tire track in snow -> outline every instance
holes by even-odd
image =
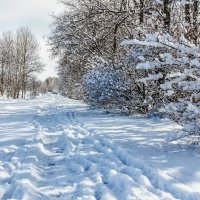
[[[45,146],[45,148],[49,150],[51,152],[55,152],[56,149],[56,152],[62,153],[63,149],[54,148],[56,143],[53,143],[55,144],[50,143],[51,145],[49,147]],[[83,170],[82,167],[83,166],[76,164],[79,162],[74,162],[74,160],[72,159],[67,159],[67,161],[72,161],[72,166],[70,167],[69,168],[74,168],[75,164],[77,168],[78,165],[80,169],[81,174]],[[41,136],[41,134],[38,138],[37,136],[38,143],[40,139],[41,141],[42,139],[43,146],[45,142],[44,139],[45,138]],[[64,167],[62,172],[57,173],[57,175],[59,175],[63,172],[66,173],[68,169],[67,167]],[[51,136],[52,132],[52,131],[51,129],[49,133],[47,129],[47,131],[48,135],[49,139],[51,138],[52,140],[52,137],[50,137],[49,136]],[[61,196],[62,192],[63,191],[59,191],[60,195],[56,197],[60,198],[58,199],[65,198]],[[59,188],[60,184],[61,183],[57,181],[56,185],[55,186],[55,187]],[[55,163],[51,163],[51,168],[54,168],[55,167]],[[59,139],[61,135],[57,135],[57,136],[54,137],[58,139]],[[81,198],[84,197],[84,193],[79,193],[81,194]],[[76,169],[75,171],[76,175],[78,173]],[[39,184],[37,184],[37,188],[39,188]],[[44,134],[44,132],[40,132],[43,134]],[[57,143],[60,145],[60,142]],[[64,153],[68,153],[70,152],[66,152]],[[72,196],[70,199],[73,198]],[[41,159],[44,160],[44,159],[45,158]],[[47,175],[49,173],[48,171]],[[90,189],[88,188],[87,188],[88,190]],[[82,192],[84,192],[83,189]],[[47,128],[48,130],[48,127],[46,127]],[[54,160],[55,162],[55,157]],[[67,164],[65,165],[67,166]],[[73,169],[69,169],[71,170]],[[47,137],[47,134],[46,135]],[[65,135],[66,137],[66,134]],[[41,169],[41,166],[40,167]]]
[[[75,111],[70,111],[72,112],[71,117],[71,121],[75,122],[76,125],[82,128],[84,133],[85,131],[87,136],[88,134],[91,139],[90,138],[90,143],[91,143],[95,140],[100,142],[101,146],[105,147],[105,149],[109,149],[113,152],[112,156],[115,157],[122,162],[124,166],[121,171],[121,173],[137,179],[139,185],[140,184],[146,184],[147,188],[143,188],[143,190],[147,190],[147,191],[156,195],[160,199],[182,199],[183,195],[182,196],[182,191],[179,192],[171,186],[172,181],[167,181],[166,179],[171,179],[171,177],[164,177],[158,172],[154,170],[154,169],[135,158],[134,158],[123,149],[119,147],[115,144],[112,144],[112,142],[100,134],[95,132],[94,130],[89,130],[86,128],[84,126],[81,122],[79,122],[75,115]],[[186,199],[197,199],[196,194],[192,195],[185,194]]]
[[[151,193],[157,195],[158,199],[178,199],[199,200],[199,193],[195,192],[196,193],[188,193],[190,186],[188,186],[174,178],[167,175],[163,175],[159,170],[153,169],[154,168],[145,164],[140,160],[132,156],[119,146],[111,141],[107,138],[94,130],[88,130],[78,119],[75,114],[75,111],[71,111],[73,112],[72,119],[77,125],[83,129],[83,132],[88,132],[89,137],[91,143],[96,140],[96,141],[100,142],[101,146],[105,147],[105,149],[110,149],[113,153],[113,155],[122,162],[124,166],[119,173],[125,174],[134,179],[136,177],[138,185],[146,185],[146,188],[142,188],[143,191],[147,189]],[[182,188],[179,187],[180,184],[182,184]]]
[[[50,142],[49,145],[46,145],[44,139],[45,135],[39,123],[37,123],[39,129],[36,135],[33,139],[32,143],[26,145],[26,148],[19,147],[17,152],[15,153],[16,163],[17,167],[11,171],[10,183],[12,184],[10,188],[4,193],[3,199],[24,199],[27,195],[32,199],[37,199],[41,197],[43,199],[48,198],[46,199],[51,199],[51,195],[53,199],[58,198],[60,199],[59,194],[62,193],[67,193],[60,191],[66,189],[61,186],[60,180],[57,180],[57,175],[64,175],[66,174],[64,166],[63,168],[60,166],[64,163],[60,163],[59,157],[63,157],[61,155],[63,151],[63,147],[67,146],[65,142],[62,146],[58,146],[65,140],[65,133],[63,136],[63,132],[59,133],[55,136],[55,139],[63,139],[63,141],[58,141],[54,143],[54,144]],[[53,182],[52,187],[48,188],[46,186],[50,185],[50,182]],[[29,159],[35,156],[36,161]],[[56,187],[57,191],[53,192],[52,190]],[[74,190],[68,186],[68,190]],[[50,141],[54,136],[51,135]],[[45,188],[49,190],[46,193]],[[23,158],[20,157],[23,156]]]
[[[13,146],[17,146],[16,147],[9,157],[4,160],[4,166],[3,166],[8,172],[9,176],[5,179],[0,181],[2,185],[3,184],[6,185],[6,189],[1,196],[2,199],[14,199],[12,198],[14,195],[15,197],[18,192],[16,192],[20,189],[20,185],[19,180],[21,179],[21,175],[20,173],[22,166],[22,165],[25,161],[27,154],[28,156],[27,149],[27,145],[31,144],[32,143],[32,139],[23,139],[25,138],[19,140],[22,142],[19,142]],[[22,107],[21,105],[21,109],[26,110],[27,105],[25,104],[24,103]],[[19,193],[17,196],[20,198],[16,198],[16,199],[20,199],[22,197],[19,197]],[[27,127],[27,124],[24,124],[24,126],[26,125]],[[14,105],[15,107],[15,104],[11,105],[13,106]],[[29,121],[28,124],[29,122],[31,126],[31,124]]]
[[[70,147],[71,147],[61,126],[56,127],[52,132],[51,128],[49,131],[49,125],[50,124],[52,119],[52,115],[50,118],[50,122],[48,118],[47,118],[45,122],[47,122],[43,128],[41,123],[40,126],[45,130],[40,133],[39,139],[45,150],[49,151],[51,154],[51,159],[47,160],[47,162],[46,163],[42,163],[42,165],[47,165],[45,169],[46,169],[46,174],[45,172],[46,180],[48,181],[45,181],[47,186],[45,186],[41,188],[40,189],[43,194],[49,198],[52,197],[53,199],[57,198],[60,199],[65,198],[63,199],[70,198],[70,192],[73,191],[73,185],[67,184],[65,183],[65,179],[67,179],[66,172],[67,174],[67,165],[65,155]],[[56,115],[53,115],[53,120],[57,121],[58,120]],[[52,185],[49,184],[50,180],[52,183]],[[44,118],[46,117],[45,115]]]
[[[85,128],[83,124],[79,122],[75,115],[75,111],[71,111],[71,113],[67,116],[71,117],[71,121],[78,126],[79,132],[83,132],[86,136],[83,143],[93,145],[93,150],[102,154],[102,158],[93,158],[89,155],[86,159],[95,163],[98,167],[98,169],[101,173],[104,180],[105,185],[108,185],[109,189],[113,190],[114,195],[121,187],[124,191],[130,184],[133,187],[129,189],[132,190],[132,194],[130,194],[131,198],[135,197],[135,199],[142,199],[145,192],[149,198],[147,199],[165,199],[163,198],[172,199],[176,199],[167,191],[163,191],[154,187],[147,177],[143,174],[141,169],[136,166],[132,167],[128,165],[115,153],[115,149],[112,149],[108,146],[104,145],[102,141],[101,142],[101,137],[97,137],[96,134],[91,132]],[[124,197],[119,191],[117,195],[118,196],[122,195],[120,199],[129,199],[129,196]],[[121,182],[126,182],[126,181],[130,183],[127,185],[117,185],[116,182],[120,183]],[[138,183],[142,183],[143,180],[143,186],[145,182],[147,187],[138,187]],[[139,176],[139,182],[133,179],[135,175]],[[106,161],[110,161],[106,165],[106,169],[100,165],[105,164]],[[123,192],[128,193],[129,191]]]
[[[68,167],[71,168],[71,172],[75,175],[79,174],[79,183],[76,188],[76,192],[74,192],[72,199],[91,199],[100,199],[100,196],[105,198],[103,199],[117,199],[112,197],[113,196],[109,190],[104,184],[101,180],[99,173],[97,175],[94,170],[91,170],[93,165],[91,161],[87,160],[83,155],[80,155],[81,150],[83,149],[84,143],[83,139],[85,138],[85,133],[84,135],[83,131],[79,131],[79,126],[75,125],[74,120],[74,113],[70,111],[65,113],[65,116],[68,121],[69,119],[69,125],[65,127],[65,131],[69,141],[74,145],[72,146],[76,146],[71,152],[67,152],[69,153],[70,161],[72,162],[67,164],[72,166]],[[63,114],[61,118],[60,116],[60,123],[64,123],[62,122],[65,121]],[[95,186],[98,185],[99,191],[95,191]],[[102,195],[98,195],[100,190],[102,190]],[[93,186],[93,190],[91,190],[92,185]]]
[[[67,118],[70,120],[71,126],[66,128],[66,133],[70,138],[76,146],[76,150],[73,153],[72,159],[77,165],[82,166],[82,180],[77,186],[76,191],[73,197],[75,199],[108,199],[112,200],[113,199],[117,199],[114,195],[104,183],[102,179],[102,175],[101,173],[96,171],[96,163],[94,163],[88,159],[85,155],[89,151],[93,151],[92,147],[94,147],[87,143],[85,143],[85,137],[87,137],[89,133],[86,131],[80,129],[80,125],[77,125],[77,122],[75,117],[75,113],[70,110],[66,113]]]
[[[161,199],[157,196],[153,194],[145,188],[141,188],[137,186],[139,185],[134,179],[130,174],[124,172],[123,170],[126,166],[111,154],[109,157],[108,152],[107,153],[97,150],[100,154],[101,156],[90,157],[90,155],[85,158],[96,164],[98,167],[97,171],[101,172],[102,176],[103,182],[112,192],[113,193],[121,199],[127,199],[131,198],[138,199],[143,199],[142,196],[146,193],[148,194],[149,198],[147,198],[147,194],[145,199]]]

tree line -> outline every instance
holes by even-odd
[[[43,70],[44,65],[42,63],[39,54],[39,44],[35,37],[29,28],[22,27],[14,33],[11,31],[3,32],[0,37],[0,94],[1,96],[5,95],[9,98],[25,98],[28,90],[33,96],[37,92],[39,85],[36,74]]]
[[[199,0],[89,0],[76,0],[72,2],[69,0],[60,0],[66,10],[59,15],[53,17],[52,31],[49,37],[49,43],[51,47],[52,55],[58,58],[58,68],[60,88],[61,93],[69,97],[83,99],[92,105],[104,108],[117,108],[131,113],[156,114],[167,116],[184,126],[182,130],[176,132],[170,140],[187,136],[198,136],[200,129],[200,74],[199,25],[200,21],[199,12]]]

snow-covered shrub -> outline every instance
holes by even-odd
[[[125,66],[103,63],[98,65],[98,66],[91,70],[85,75],[84,80],[85,89],[88,96],[88,99],[91,104],[99,107],[110,108],[118,108],[129,112],[133,112],[133,110],[139,109],[137,106],[137,102],[140,101],[141,96],[136,91],[136,86],[131,72],[126,69]]]
[[[127,44],[134,45],[132,53],[132,57],[128,55],[128,61],[133,63],[133,66],[138,74],[138,82],[145,84],[145,101],[141,103],[149,101],[149,105],[164,115],[169,117],[183,126],[183,129],[172,134],[168,138],[169,141],[182,138],[189,135],[200,135],[200,50],[194,45],[190,43],[183,37],[177,39],[167,34],[161,36],[158,32],[153,34],[149,34],[144,41],[134,40],[125,41],[123,44]],[[144,53],[135,59],[135,49],[142,49],[141,53]]]

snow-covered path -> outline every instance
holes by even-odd
[[[59,96],[50,95],[32,100],[22,100],[18,101],[10,100],[0,100],[0,199],[34,200],[35,199],[61,199],[110,200],[114,199],[121,200],[131,199],[136,200],[152,200],[161,199],[165,200],[176,199],[196,200],[200,199],[200,192],[198,184],[194,185],[185,182],[172,176],[173,174],[153,167],[154,163],[141,158],[141,153],[136,154],[137,147],[131,147],[127,145],[130,140],[125,134],[118,132],[118,138],[114,132],[120,131],[118,122],[114,123],[110,122],[117,117],[114,115],[106,115],[99,111],[90,109],[85,105],[77,101],[69,100]],[[165,121],[155,125],[162,127],[164,132],[169,129]],[[118,116],[119,121],[128,120],[128,117]],[[153,149],[152,152],[148,152],[148,157],[154,154]],[[155,138],[154,145],[158,138]],[[177,170],[176,166],[172,169]],[[141,138],[136,139],[138,142]]]

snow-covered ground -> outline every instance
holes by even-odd
[[[178,128],[178,126],[167,120],[163,120],[137,117],[129,117],[121,115],[111,114],[106,114],[98,110],[93,110],[83,103],[54,95],[48,95],[29,100],[12,100],[0,99],[0,199],[4,200],[8,199],[27,200],[42,199],[85,200],[110,200],[114,199],[123,200],[129,199],[136,200],[155,200],[159,199],[166,200],[176,199],[185,200],[200,200],[200,151],[198,147],[194,147],[175,144],[166,144],[163,139],[168,131]]]

